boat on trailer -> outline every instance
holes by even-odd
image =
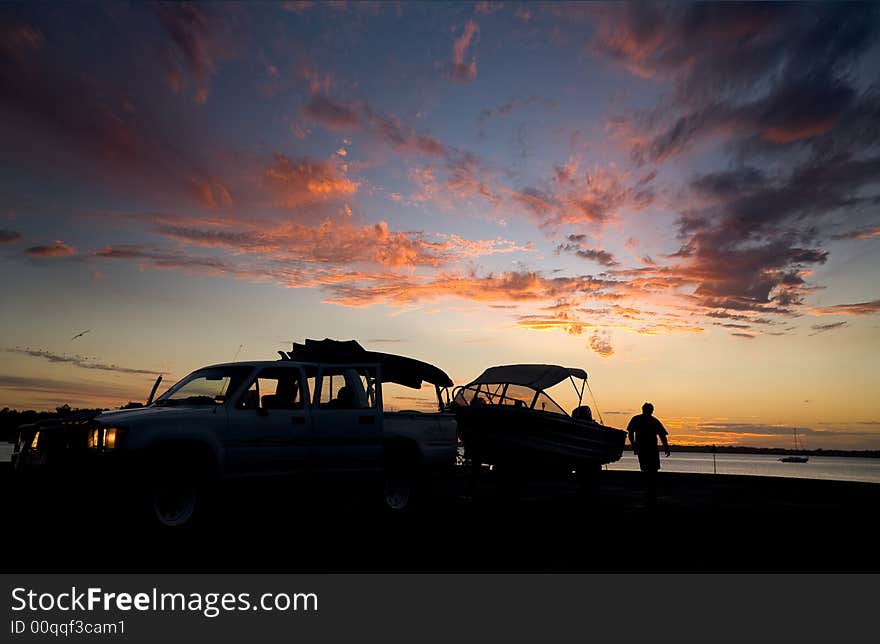
[[[583,369],[541,364],[518,364],[491,367],[470,383],[453,390],[450,408],[455,413],[466,458],[473,464],[486,464],[519,471],[553,470],[557,473],[577,472],[595,474],[605,464],[619,460],[622,455],[626,433],[593,420],[591,408],[583,404],[584,391],[587,387],[587,374]],[[577,395],[578,405],[569,413],[548,394],[547,390],[568,379]]]

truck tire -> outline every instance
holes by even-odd
[[[385,464],[382,485],[382,500],[385,511],[394,515],[411,514],[424,502],[425,486],[419,467],[418,454],[415,448],[404,444],[386,446]]]
[[[395,514],[410,513],[418,502],[418,483],[413,476],[403,472],[387,474],[384,478],[383,485],[383,499],[385,508],[390,512]]]
[[[205,512],[207,500],[212,487],[207,465],[204,460],[188,450],[177,452],[164,450],[148,460],[145,470],[145,496],[147,521],[161,530],[176,530],[192,527],[202,516]]]

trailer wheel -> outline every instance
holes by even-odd
[[[579,497],[585,500],[589,500],[595,497],[600,487],[602,467],[600,463],[581,463],[576,468],[577,492]]]

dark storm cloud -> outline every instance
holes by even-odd
[[[683,152],[699,141],[715,136],[725,138],[734,137],[747,139],[747,144],[756,147],[757,143],[748,137],[756,138],[763,148],[809,140],[827,133],[841,120],[852,121],[849,111],[853,111],[858,97],[856,90],[843,81],[825,77],[796,78],[789,84],[776,86],[771,93],[752,102],[738,103],[713,102],[679,117],[663,131],[655,135],[645,145],[637,144],[632,151],[633,158],[639,163],[661,161]]]
[[[675,80],[680,101],[705,103],[707,98],[747,89],[771,76],[788,77],[840,72],[871,45],[878,28],[878,7],[870,3],[704,3],[667,5],[623,3],[597,6],[592,10],[597,27],[591,43],[592,49],[608,56],[641,76],[661,76]]]
[[[670,5],[600,5],[587,7],[596,27],[590,46],[640,76],[671,81],[675,92],[651,108],[611,120],[632,142],[630,151],[635,164],[664,164],[713,144],[730,159],[725,170],[700,174],[689,182],[678,222],[679,251],[666,257],[678,261],[666,271],[696,284],[692,299],[700,306],[744,312],[795,313],[813,287],[805,281],[812,266],[826,262],[829,254],[820,244],[831,238],[861,238],[872,235],[872,210],[878,203],[880,176],[880,97],[874,79],[858,72],[880,31],[878,5],[849,3],[820,4],[706,3]],[[840,236],[840,220],[845,217],[852,232]]]
[[[604,250],[588,248],[583,245],[587,236],[580,234],[574,234],[566,236],[567,242],[556,246],[556,254],[563,252],[572,253],[581,258],[591,260],[608,267],[619,265],[612,254]]]
[[[827,262],[828,251],[816,245],[829,235],[823,232],[835,214],[844,212],[855,218],[876,200],[864,191],[880,178],[880,156],[853,157],[842,153],[827,159],[813,158],[794,166],[790,172],[774,176],[756,167],[746,166],[698,176],[691,181],[690,188],[700,206],[690,207],[679,219],[679,236],[683,243],[681,249],[670,257],[682,260],[679,272],[699,282],[694,294],[708,304],[718,298],[725,298],[736,304],[730,308],[744,310],[751,302],[760,311],[771,303],[784,311],[800,304],[809,288],[804,279],[809,266]]]

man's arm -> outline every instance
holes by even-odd
[[[627,428],[628,436],[630,443],[633,448],[634,454],[638,454],[638,450],[635,442],[634,429],[633,430],[634,419],[631,419],[629,423]]]
[[[658,419],[656,424],[659,426],[658,433],[664,448],[666,457],[670,457],[670,451],[668,442],[667,437],[668,433],[662,423]]]

